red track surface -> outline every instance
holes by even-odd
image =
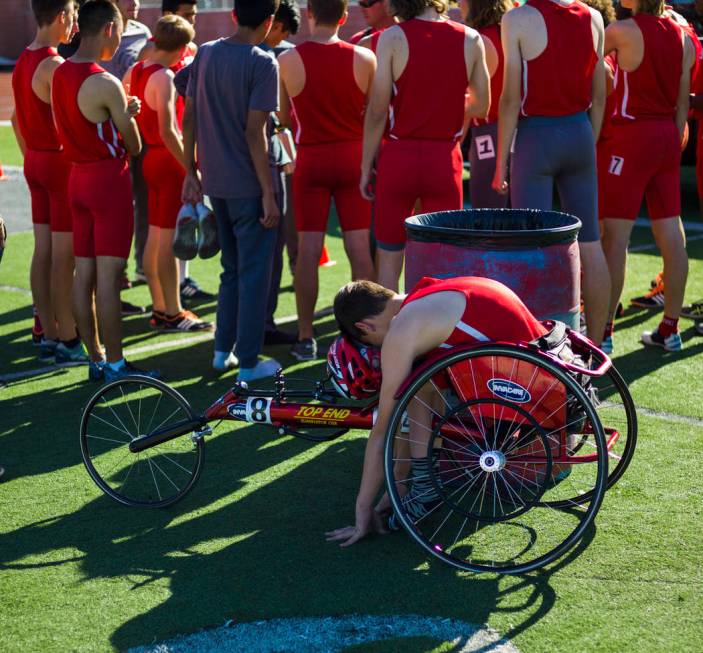
[[[0,120],[9,120],[11,116],[13,107],[14,105],[11,84],[11,73],[7,72],[0,72]]]

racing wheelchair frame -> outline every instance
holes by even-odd
[[[633,457],[637,434],[637,414],[626,385],[608,357],[577,332],[565,330],[566,352],[536,343],[462,346],[436,353],[417,365],[396,395],[397,402],[386,432],[384,454],[386,493],[378,509],[392,510],[408,534],[431,555],[461,569],[477,572],[524,573],[549,564],[575,546],[598,513],[606,490],[622,476]],[[213,433],[212,421],[232,420],[269,427],[279,436],[294,436],[314,442],[330,441],[353,429],[371,429],[375,419],[377,402],[339,404],[339,396],[327,389],[324,380],[305,390],[290,389],[280,369],[272,390],[257,390],[239,382],[201,414],[195,412],[181,394],[161,381],[135,375],[103,386],[88,402],[80,424],[81,455],[91,477],[105,493],[123,505],[162,508],[176,503],[193,488],[202,470],[204,439]],[[411,471],[419,459],[424,464],[422,479]]]

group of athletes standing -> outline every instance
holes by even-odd
[[[470,128],[471,202],[475,208],[526,208],[551,210],[555,186],[563,209],[583,221],[579,239],[583,273],[582,290],[588,336],[612,352],[613,321],[624,283],[626,251],[635,217],[646,197],[654,235],[664,260],[664,317],[656,330],[642,334],[643,343],[681,350],[678,326],[687,275],[685,240],[680,218],[679,162],[700,48],[695,33],[659,0],[622,0],[632,16],[616,22],[608,0],[530,0],[515,9],[509,0],[461,0],[464,25],[448,19],[445,0],[359,0],[370,27],[345,43],[337,34],[347,15],[347,0],[308,0],[310,38],[263,60],[259,43],[274,48],[292,29],[278,14],[296,7],[292,0],[234,0],[236,34],[194,52],[194,1],[164,2],[165,16],[157,23],[151,43],[136,48],[123,80],[106,73],[102,62],[131,49],[119,46],[136,1],[87,0],[79,11],[73,0],[32,0],[39,34],[19,59],[14,76],[16,129],[24,152],[38,247],[32,269],[34,299],[56,362],[90,362],[90,377],[111,379],[135,371],[122,357],[119,290],[133,238],[133,187],[127,160],[145,150],[142,174],[147,186],[149,219],[143,266],[153,299],[152,327],[199,331],[212,327],[180,306],[178,267],[171,248],[181,201],[197,206],[210,196],[224,255],[213,366],[220,370],[238,365],[244,381],[267,375],[279,364],[258,359],[280,282],[286,187],[291,191],[297,238],[295,281],[299,328],[291,353],[302,361],[318,356],[313,327],[318,271],[331,199],[335,202],[353,279],[372,279],[397,291],[404,258],[404,219],[417,209],[426,212],[463,208],[461,143]],[[195,221],[175,239],[215,227],[194,210],[181,215],[179,226]],[[78,24],[82,41],[76,53],[64,62],[55,47],[72,40]],[[285,177],[295,159],[292,188]],[[377,254],[372,261],[371,227]]]

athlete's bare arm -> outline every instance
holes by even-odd
[[[517,126],[521,102],[522,56],[520,38],[526,19],[523,12],[524,6],[507,12],[503,17],[501,24],[501,37],[504,55],[504,76],[503,87],[499,105],[498,136],[496,170],[492,186],[498,192],[502,194],[508,194],[507,172],[508,160],[512,140]]]
[[[195,153],[196,149],[195,124],[196,116],[196,103],[192,97],[187,97],[184,110],[182,129],[183,129],[184,162],[186,171],[182,193],[182,202],[195,204],[203,200],[202,190],[197,170]]]
[[[357,85],[367,97],[367,104],[377,66],[377,60],[375,54],[370,50],[356,45],[354,54],[353,65],[354,78]]]
[[[381,520],[374,511],[374,502],[384,481],[383,450],[386,431],[395,405],[397,391],[410,374],[415,359],[436,348],[449,337],[464,312],[466,301],[462,294],[454,292],[444,292],[431,295],[413,302],[404,307],[392,321],[382,347],[382,371],[383,375],[376,421],[370,433],[365,452],[361,484],[356,502],[355,512],[356,524],[327,533],[327,540],[340,542],[343,547],[351,545],[372,531],[382,532]]]
[[[591,24],[597,60],[592,83],[592,101],[589,116],[592,127],[595,143],[599,138],[602,126],[605,109],[606,93],[606,67],[604,61],[604,28],[602,16],[598,11],[589,7],[591,15]]]
[[[123,138],[125,146],[129,154],[136,157],[141,151],[141,140],[133,114],[129,107],[127,97],[120,81],[108,73],[93,75],[84,82],[78,93],[77,104],[84,117],[95,124],[99,124],[111,118]]]
[[[488,113],[491,101],[490,94],[490,77],[487,66],[485,46],[479,33],[466,26],[466,34],[464,42],[464,54],[467,77],[469,81],[469,100],[466,106],[466,112],[467,118],[485,118]]]
[[[273,185],[269,164],[267,129],[267,124],[269,117],[269,112],[250,109],[248,113],[245,136],[258,181],[262,189],[263,214],[259,221],[266,228],[272,228],[276,226],[280,218],[280,212]]]
[[[391,27],[383,32],[379,39],[377,50],[377,65],[370,92],[364,121],[362,165],[360,185],[361,194],[366,200],[373,201],[374,195],[371,186],[373,170],[387,120],[394,80],[394,60],[402,56],[402,50],[407,50],[407,41],[400,27]],[[407,62],[407,53],[404,58]]]
[[[26,143],[20,131],[19,126],[17,120],[16,111],[14,108],[11,117],[11,123],[15,136],[18,146],[23,156],[26,154]]]
[[[296,96],[301,93],[304,87],[306,78],[304,65],[298,52],[293,48],[281,54],[278,59],[280,80],[280,93],[278,119],[282,126],[290,129],[292,127],[291,114],[291,103],[290,98]]]
[[[157,113],[158,118],[159,134],[164,144],[177,161],[185,168],[185,162],[182,138],[176,126],[175,110],[176,92],[173,81],[174,73],[168,69],[163,69],[151,75],[145,89],[145,100]]]
[[[677,103],[676,116],[675,120],[680,134],[682,144],[685,137],[685,130],[689,111],[691,70],[695,61],[695,52],[694,47],[690,40],[682,30],[683,42],[683,63]]]

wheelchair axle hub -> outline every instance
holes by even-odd
[[[484,472],[493,473],[501,471],[505,467],[506,461],[505,455],[500,451],[489,450],[482,454],[479,459],[479,465]]]

